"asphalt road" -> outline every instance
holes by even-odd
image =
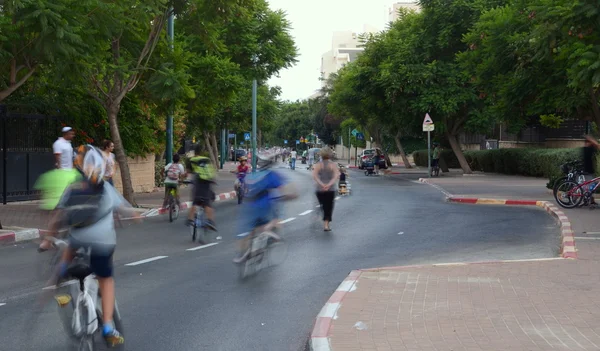
[[[182,221],[170,224],[165,216],[147,219],[143,224],[131,225],[119,231],[119,248],[115,255],[117,296],[124,318],[127,350],[276,350],[303,351],[315,317],[330,295],[352,269],[384,266],[467,261],[553,257],[558,254],[559,232],[550,216],[538,208],[464,205],[446,203],[438,190],[402,176],[384,177],[367,177],[357,172],[351,172],[353,195],[340,198],[336,203],[332,233],[324,233],[313,212],[304,214],[309,210],[317,210],[308,171],[282,169],[296,184],[301,191],[300,198],[286,204],[283,219],[295,218],[284,226],[290,248],[284,264],[262,272],[251,280],[243,282],[237,279],[237,267],[230,261],[235,253],[234,236],[242,232],[236,219],[239,208],[234,202],[216,204],[217,223],[224,240],[218,245],[192,251],[186,250],[195,247]],[[36,265],[42,256],[36,253],[34,242],[0,248],[0,350],[64,350],[64,336],[54,304],[50,303],[43,313],[33,314],[32,306],[43,285],[36,279]],[[168,257],[133,266],[125,264],[158,256]]]

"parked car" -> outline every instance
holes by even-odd
[[[363,169],[365,168],[365,164],[367,160],[375,155],[375,150],[377,149],[366,149],[364,150],[363,150],[359,157],[360,161],[359,165],[359,169]],[[379,168],[382,169],[387,169],[387,164],[385,160],[385,156],[383,152],[381,152],[381,157],[379,161]]]

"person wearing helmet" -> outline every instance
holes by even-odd
[[[196,206],[200,206],[203,207],[207,218],[206,225],[211,230],[217,231],[214,218],[214,211],[212,207],[212,202],[214,199],[214,194],[211,187],[215,181],[216,171],[206,153],[202,152],[201,145],[198,144],[195,151],[195,156],[189,159],[189,167],[193,176],[193,194],[192,205],[188,214],[188,219],[186,223],[189,227],[194,225],[194,217],[196,213]]]
[[[236,173],[238,175],[234,184],[234,187],[237,191],[237,188],[244,185],[245,180],[246,176],[249,171],[250,170],[248,165],[247,164],[247,159],[244,155],[239,158],[239,164],[237,167],[237,169],[232,171],[232,173]]]
[[[141,218],[137,213],[133,211],[127,201],[118,193],[114,187],[103,179],[106,171],[104,159],[101,151],[90,145],[85,145],[78,148],[74,163],[76,168],[81,174],[83,178],[68,186],[57,206],[57,211],[51,226],[51,231],[56,233],[59,227],[69,227],[69,249],[65,250],[59,264],[56,279],[66,278],[69,263],[72,261],[75,252],[81,248],[90,249],[90,268],[98,280],[100,293],[102,297],[103,325],[102,335],[110,348],[124,343],[124,338],[115,328],[113,320],[113,313],[115,306],[115,285],[113,277],[113,256],[116,246],[116,235],[114,219],[114,212],[119,211],[124,215]]]
[[[239,242],[239,255],[232,261],[237,264],[242,263],[248,255],[249,251],[249,239],[262,228],[267,226],[278,227],[278,212],[276,200],[281,199],[291,199],[296,197],[296,193],[288,188],[289,183],[285,177],[272,167],[275,163],[274,156],[266,153],[262,153],[258,155],[257,166],[257,172],[251,174],[246,177],[247,194],[245,204],[244,218],[242,218],[243,231],[249,234],[243,236]]]

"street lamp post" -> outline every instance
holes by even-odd
[[[172,162],[173,152],[173,121],[174,107],[172,102],[168,114],[166,124],[166,160],[167,164]],[[174,50],[174,10],[172,7],[169,12],[168,22],[167,26],[168,36],[169,41],[171,50]]]
[[[255,78],[252,83],[252,172],[256,172],[257,160],[257,81]]]

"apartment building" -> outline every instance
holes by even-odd
[[[399,17],[398,12],[401,8],[412,9],[416,10],[417,12],[421,10],[417,2],[395,2],[389,10],[389,22],[393,22],[397,20]]]

